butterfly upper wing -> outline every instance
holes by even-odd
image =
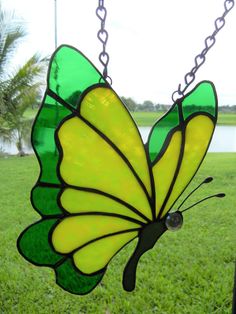
[[[155,124],[151,131],[147,145],[152,162],[152,166],[155,185],[156,213],[156,217],[162,217],[171,209],[178,198],[185,189],[195,174],[203,160],[209,146],[214,130],[217,118],[217,99],[215,89],[212,83],[205,81],[197,85],[196,88],[183,98],[177,102],[165,116]]]
[[[32,192],[31,199],[35,209],[42,213],[50,214],[51,210],[55,213],[55,208],[58,208],[57,202],[58,193],[60,189],[50,186],[49,190],[47,185],[53,185],[61,184],[57,171],[57,167],[59,159],[59,154],[57,146],[55,142],[55,130],[64,118],[71,114],[71,108],[76,108],[79,95],[90,86],[100,81],[104,82],[102,76],[91,63],[88,59],[83,56],[79,51],[69,46],[63,45],[56,50],[51,59],[48,72],[47,85],[47,89],[40,109],[35,120],[32,131],[32,145],[40,163],[40,176]],[[63,100],[69,103],[69,109],[63,104]],[[61,213],[59,208],[56,213]],[[50,204],[50,209],[47,209]],[[45,198],[48,200],[46,203]]]
[[[75,49],[69,46],[61,46],[56,50],[51,59],[48,72],[47,84],[47,88],[43,102],[35,120],[32,132],[32,144],[40,162],[41,168],[41,172],[39,180],[43,182],[56,183],[61,183],[58,178],[56,169],[58,161],[58,150],[56,146],[54,135],[55,131],[62,119],[71,114],[71,110],[64,106],[61,101],[66,101],[71,108],[76,108],[79,95],[90,86],[98,82],[99,81],[104,82],[104,81],[101,75],[91,63],[79,52]]]

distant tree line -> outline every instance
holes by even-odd
[[[227,105],[223,105],[225,106],[219,106],[219,112],[223,112],[228,113],[236,112],[236,105],[231,105],[233,106]]]
[[[135,102],[131,97],[127,98],[122,96],[121,99],[126,105],[129,110],[132,111],[136,111],[153,112],[157,112],[162,111],[160,112],[166,111],[172,106],[170,105],[156,103],[158,104],[156,104],[149,100],[145,100],[143,103],[139,103]],[[219,106],[219,112],[230,113],[236,113],[236,105],[231,106],[227,105],[223,105],[225,106]]]
[[[172,106],[168,105],[160,104],[155,104],[151,101],[150,100],[146,100],[142,103],[138,103],[136,102],[131,98],[127,98],[122,96],[121,99],[125,104],[130,111],[146,111],[153,112],[162,111],[166,111]]]

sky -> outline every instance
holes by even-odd
[[[214,31],[214,20],[224,12],[224,0],[170,0],[166,1],[156,0],[104,0],[107,11],[106,28],[109,34],[107,48],[110,58],[108,73],[113,81],[113,87],[120,96],[131,97],[138,102],[150,100],[155,103],[172,104],[171,96],[183,79],[185,75],[194,65],[194,57],[201,52],[204,47],[204,39]],[[226,24],[217,36],[215,45],[206,56],[206,62],[197,72],[196,79],[187,91],[191,90],[200,80],[210,80],[215,84],[220,105],[236,105],[236,5],[226,18]],[[99,0],[57,0],[58,12],[58,44],[71,44],[81,51],[102,71],[102,67],[98,60],[98,56],[102,48],[97,38],[100,22],[94,13]],[[25,20],[28,34],[18,50],[13,63],[16,67],[24,62],[36,52],[40,52],[42,56],[50,56],[54,50],[54,0],[0,0],[4,9],[14,10],[16,14]]]

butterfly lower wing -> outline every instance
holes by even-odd
[[[120,249],[137,236],[141,226],[138,221],[132,220],[127,220],[125,217],[95,212],[86,213],[76,214],[72,216],[66,217],[57,224],[52,232],[51,242],[55,251],[66,256],[72,256],[75,267],[82,273],[86,275],[93,275],[104,270],[111,259]]]
[[[87,245],[75,252],[73,256],[74,262],[77,268],[81,271],[86,274],[92,274],[106,267],[110,261],[117,253],[120,250],[131,241],[138,236],[138,230],[134,231],[129,231],[118,234],[112,236],[108,236],[100,239]]]
[[[55,269],[56,276],[56,280],[57,284],[65,290],[71,293],[79,295],[84,295],[89,293],[99,284],[102,279],[105,272],[105,270],[104,269],[97,273],[93,275],[86,275],[81,273],[74,264],[72,259],[68,257],[63,263],[58,265]]]
[[[77,215],[63,219],[54,229],[52,233],[52,245],[56,251],[62,254],[70,254],[73,258],[75,266],[82,272],[86,274],[93,274],[107,266],[109,261],[116,253],[122,247],[137,236],[141,226],[137,222],[127,221],[120,217],[112,216],[97,213],[91,214]]]
[[[54,250],[50,244],[49,239],[49,234],[54,226],[57,222],[57,218],[47,218],[49,219],[44,219],[37,222],[31,225],[23,231],[18,239],[18,248],[20,252],[27,260],[36,265],[41,266],[45,265],[50,266],[54,266],[64,258],[63,255],[59,254]]]
[[[101,280],[106,270],[103,270],[93,276],[87,276],[81,273],[74,265],[72,259],[56,252],[52,246],[50,240],[50,235],[54,227],[58,220],[55,218],[47,218],[39,221],[30,226],[21,233],[17,243],[18,249],[22,256],[31,263],[37,266],[47,266],[52,268],[55,270],[57,283],[64,289],[75,294],[84,294],[88,293],[97,286],[97,285]]]
[[[150,134],[148,143],[149,151],[153,166],[153,174],[155,183],[156,195],[156,217],[162,217],[171,209],[178,198],[185,189],[195,174],[203,160],[209,146],[214,130],[217,118],[217,99],[214,86],[211,82],[204,81],[197,86],[193,91],[177,102],[163,118],[155,124]]]

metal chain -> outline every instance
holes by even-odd
[[[203,64],[206,60],[206,55],[208,52],[214,45],[216,41],[216,36],[220,30],[224,27],[225,23],[225,18],[226,16],[234,6],[234,0],[225,0],[224,5],[224,12],[221,17],[219,17],[215,20],[214,25],[215,25],[215,29],[213,33],[205,39],[204,44],[205,42],[205,46],[201,53],[196,56],[194,60],[195,64],[191,71],[186,74],[184,78],[185,86],[183,89],[181,86],[181,84],[179,84],[178,88],[172,95],[172,99],[174,102],[180,98],[183,97],[186,90],[189,86],[195,79],[195,75],[198,70]]]
[[[99,55],[99,60],[104,67],[103,73],[103,77],[110,80],[110,84],[112,84],[112,80],[111,79],[108,75],[108,71],[109,55],[106,51],[106,46],[108,39],[108,33],[106,29],[105,31],[105,24],[107,13],[107,11],[104,5],[104,0],[98,0],[98,6],[96,10],[96,14],[99,19],[101,22],[101,27],[97,34],[97,36],[100,42],[102,43],[103,47],[102,51]]]

